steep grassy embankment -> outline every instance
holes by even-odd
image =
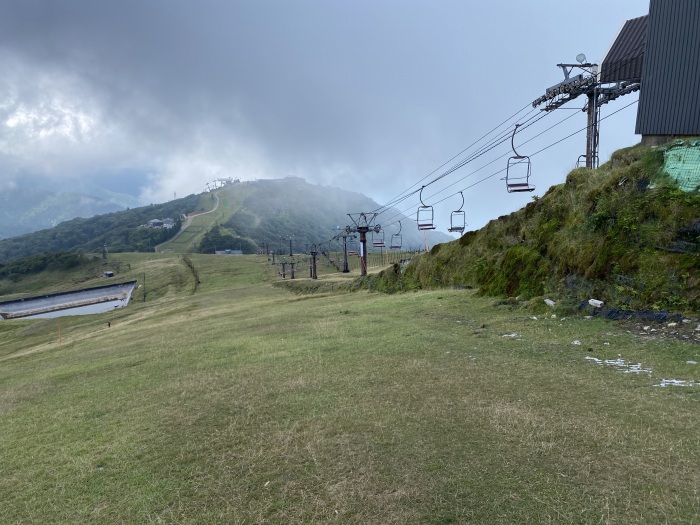
[[[674,181],[662,172],[663,155],[660,150],[638,146],[616,152],[609,163],[592,172],[582,168],[570,172],[564,184],[553,187],[546,194],[515,213],[498,218],[479,231],[466,233],[460,240],[434,247],[430,254],[414,259],[399,282],[429,288],[459,285],[479,286],[483,294],[531,298],[545,295],[571,306],[581,300],[595,297],[617,307],[691,310],[700,311],[699,241],[700,237],[700,196],[697,192],[682,192]],[[391,282],[395,277],[385,279],[387,286],[392,289]]]

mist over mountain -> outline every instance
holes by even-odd
[[[239,209],[235,210],[221,225],[221,230],[228,235],[229,248],[235,248],[239,242],[245,245],[267,243],[272,250],[285,252],[282,247],[290,241],[300,250],[311,244],[329,243],[332,248],[340,248],[340,240],[332,241],[344,227],[353,225],[353,219],[358,220],[359,213],[365,213],[368,220],[382,228],[382,232],[367,234],[370,248],[373,240],[383,238],[386,246],[390,244],[391,236],[400,232],[403,248],[419,249],[427,240],[430,245],[455,239],[440,231],[428,231],[425,238],[417,229],[414,216],[408,217],[393,209],[381,209],[379,204],[362,194],[334,187],[311,184],[299,177],[288,177],[283,179],[270,179],[241,183],[241,187],[245,189]],[[199,250],[204,252],[212,250],[214,246],[203,243]],[[221,247],[222,238],[218,238],[216,244]]]
[[[0,239],[9,238],[36,231],[53,227],[62,222],[78,217],[87,218],[102,214],[123,210],[126,207],[107,199],[76,192],[57,192],[45,189],[25,187],[8,187],[0,190]]]
[[[96,252],[106,245],[110,252],[136,252],[151,251],[177,233],[188,215],[201,213],[213,207],[218,198],[216,213],[211,213],[202,242],[188,243],[187,249],[207,253],[215,249],[244,247],[244,253],[254,253],[265,245],[274,250],[280,250],[292,240],[295,251],[302,251],[307,245],[327,243],[352,221],[348,214],[369,213],[380,208],[379,204],[362,194],[332,187],[309,184],[303,178],[290,177],[235,183],[197,195],[192,195],[160,204],[154,204],[98,215],[91,218],[72,218],[54,225],[57,217],[66,217],[82,203],[83,209],[116,206],[108,201],[76,194],[53,194],[47,191],[34,192],[37,204],[18,198],[23,192],[15,193],[18,197],[2,212],[7,224],[11,224],[13,214],[30,216],[29,210],[44,210],[45,221],[27,220],[38,229],[42,223],[45,229],[0,240],[0,261],[61,251]],[[414,217],[406,217],[391,209],[377,216],[375,223],[383,226],[387,247],[392,234],[401,231],[404,247],[417,249],[425,244],[426,238],[430,245],[454,239],[445,233],[431,231],[425,235],[417,230]],[[177,220],[177,227],[167,230],[146,227],[148,221],[166,219]],[[10,192],[4,193],[11,202]]]

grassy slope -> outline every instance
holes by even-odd
[[[189,226],[175,239],[158,246],[157,252],[164,252],[185,253],[192,250],[193,244],[198,245],[205,233],[216,224],[222,224],[228,220],[232,214],[239,210],[244,199],[251,193],[252,189],[246,185],[237,184],[205,193],[200,196],[201,207],[209,212],[193,216]],[[215,195],[219,200],[218,207],[212,212],[216,204]]]
[[[595,297],[622,308],[663,308],[700,312],[700,276],[698,272],[698,253],[678,253],[677,247],[698,247],[700,218],[700,194],[680,192],[675,183],[661,173],[662,152],[639,146],[617,152],[609,163],[594,172],[584,169],[572,170],[564,184],[551,188],[546,195],[513,214],[492,221],[482,230],[467,233],[459,241],[434,247],[430,256],[422,257],[406,273],[425,288],[464,283],[479,286],[485,294],[533,297],[546,295],[573,306],[580,300]]]
[[[296,296],[266,283],[269,266],[263,258],[192,256],[203,281],[194,295],[191,276],[180,258],[152,254],[114,255],[133,274],[146,272],[150,298],[115,313],[62,319],[58,345],[58,320],[0,321],[0,495],[4,523],[355,523],[693,523],[700,512],[700,447],[697,418],[700,388],[654,388],[660,377],[698,379],[698,368],[685,362],[696,358],[697,346],[672,340],[641,337],[597,320],[533,318],[462,290],[437,290],[398,295],[367,294]],[[618,355],[654,369],[653,376],[624,374],[589,363],[584,357],[614,358]]]

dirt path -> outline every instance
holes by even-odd
[[[180,231],[175,234],[172,238],[165,242],[158,245],[154,248],[155,252],[159,252],[161,247],[174,241],[183,233],[188,229],[191,224],[194,217],[197,217],[217,211],[220,203],[219,195],[219,191],[214,192],[215,203],[214,207],[210,210],[202,213],[191,214],[187,216],[184,223],[182,223]]]

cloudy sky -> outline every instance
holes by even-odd
[[[532,156],[532,176],[539,195],[562,180],[585,149],[585,132],[553,145],[586,125],[582,100],[545,116],[529,104],[564,77],[557,65],[585,52],[589,61],[601,61],[624,20],[647,14],[649,0],[591,0],[585,4],[547,0],[343,0],[62,0],[24,0],[1,3],[0,17],[0,189],[22,180],[61,182],[65,187],[99,185],[132,193],[148,204],[203,191],[207,182],[226,176],[246,180],[300,176],[308,181],[358,191],[383,204],[408,191],[410,196],[396,206],[414,216],[419,194],[410,194],[489,141],[476,142],[494,128],[506,133],[520,120],[533,123],[515,139],[521,155],[551,147]],[[528,202],[534,194],[507,194],[501,177],[511,145],[505,143],[424,189],[425,204],[435,204],[437,227],[448,228],[450,211],[461,204],[460,190],[464,190],[467,222],[475,228]],[[602,108],[600,158],[604,162],[614,150],[639,142],[634,133],[636,109],[634,94]]]

